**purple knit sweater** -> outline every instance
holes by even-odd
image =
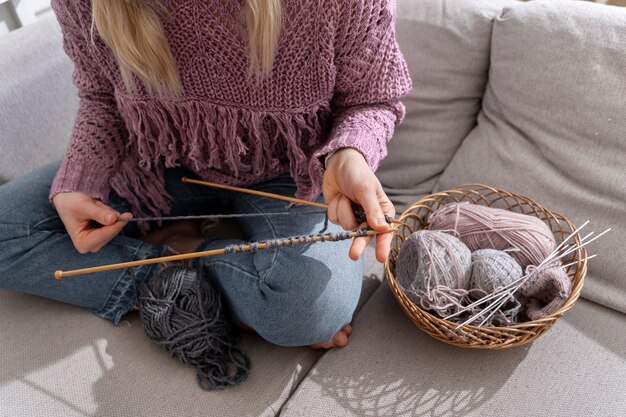
[[[273,70],[269,77],[258,84],[247,77],[249,66],[244,25],[239,18],[243,1],[234,0],[165,0],[172,14],[163,23],[182,82],[182,94],[174,98],[149,94],[141,84],[133,94],[125,88],[113,54],[94,31],[92,43],[90,0],[51,0],[63,32],[65,50],[75,64],[74,81],[79,90],[80,104],[67,153],[51,187],[50,198],[60,192],[82,192],[107,203],[111,189],[129,202],[135,216],[168,214],[172,201],[164,186],[164,168],[184,165],[208,181],[244,186],[264,181],[289,172],[298,186],[298,198],[315,199],[321,191],[324,155],[338,148],[353,147],[362,153],[374,171],[384,156],[395,126],[404,116],[404,107],[398,100],[411,89],[411,79],[395,38],[395,0],[285,0],[282,33]]]

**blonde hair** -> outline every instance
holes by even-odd
[[[150,92],[165,95],[175,95],[180,92],[181,83],[177,67],[166,37],[161,18],[168,14],[160,0],[92,0],[92,8],[93,26],[107,45],[113,50],[126,88],[130,91],[135,91],[133,75],[138,77]],[[280,0],[246,0],[242,15],[247,28],[250,63],[250,74],[260,80],[272,71],[281,29],[282,6]]]

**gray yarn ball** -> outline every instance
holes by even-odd
[[[246,355],[234,345],[234,340],[222,301],[221,294],[194,268],[182,266],[175,266],[166,268],[141,285],[139,292],[138,303],[145,332],[151,339],[164,347],[173,356],[185,363],[189,363],[197,369],[197,376],[200,387],[207,390],[220,389],[236,385],[244,381],[248,377],[250,364]]]
[[[489,294],[493,293],[496,289],[501,288],[518,280],[522,277],[523,273],[522,268],[516,260],[512,256],[505,252],[493,249],[481,249],[472,253],[472,261],[470,287],[473,289],[479,289]]]
[[[396,264],[396,274],[398,283],[406,292],[420,294],[429,294],[434,287],[443,286],[453,289],[468,289],[469,285],[471,262],[471,252],[468,247],[455,237],[449,234],[438,231],[421,230],[410,235],[400,248]]]

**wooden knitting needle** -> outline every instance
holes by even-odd
[[[224,248],[212,250],[176,255],[119,263],[68,271],[57,270],[54,274],[55,279],[59,280],[66,277],[113,270],[158,263],[190,259],[201,257],[225,254],[227,250]],[[333,234],[328,233],[322,235],[312,236],[315,242],[326,241],[330,241],[329,237]],[[396,229],[391,229],[385,232],[380,232],[369,230],[365,232],[365,236],[372,236],[384,233],[396,232]],[[362,236],[361,232],[355,231],[347,235],[351,238]],[[242,245],[242,251],[247,252],[252,250],[252,245]],[[267,248],[267,243],[260,243],[254,250]],[[296,245],[304,243],[294,239],[291,244]]]
[[[305,205],[326,209],[328,209],[328,205],[326,204],[286,196],[277,194],[237,187],[229,186],[211,182],[191,179],[183,176],[181,180],[184,183],[189,183],[227,190],[232,191],[275,199]],[[365,221],[365,212],[361,206],[354,204],[353,209],[359,223]],[[394,219],[390,218],[388,220],[389,223],[394,222]]]
[[[327,209],[328,205],[321,203],[285,196],[271,193],[248,189],[230,186],[209,182],[191,179],[183,176],[181,180],[184,183],[189,183],[227,190],[260,196],[281,200],[294,203],[312,206]]]

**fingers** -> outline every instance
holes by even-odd
[[[389,230],[390,226],[387,222],[386,216],[392,218],[395,216],[395,208],[382,189],[376,179],[377,184],[373,186],[360,186],[355,195],[355,200],[360,203],[366,213],[367,223],[373,229],[379,232],[384,232]],[[354,213],[351,200],[344,195],[337,194],[330,202],[328,209],[329,220],[336,224],[340,224],[345,230],[352,230],[358,227]],[[379,262],[384,263],[389,255],[392,239],[391,233],[382,233],[376,237],[376,258]],[[349,257],[353,260],[358,260],[361,256],[365,248],[371,241],[372,237],[362,237],[354,239],[349,252]]]
[[[377,261],[381,263],[385,263],[389,255],[390,250],[393,237],[392,233],[381,234],[376,236],[376,257]]]
[[[392,233],[387,233],[376,236],[376,257],[379,262],[384,263],[388,257],[390,250],[393,237]],[[389,199],[384,192],[381,187],[379,190],[379,196],[380,206],[384,214],[390,218],[394,218],[396,213],[395,208]]]
[[[328,206],[328,214],[329,220],[333,223],[341,225],[346,230],[353,230],[358,226],[354,214],[352,206],[352,201],[344,195],[338,194],[330,202]]]
[[[116,222],[120,214],[119,213],[103,203],[93,199],[88,201],[82,206],[80,210],[82,215],[87,219],[94,220],[104,226],[109,226]]]
[[[329,221],[330,221],[335,224],[339,224],[338,214],[337,211],[338,204],[341,198],[341,195],[337,195],[332,198],[328,204],[327,212]]]
[[[367,224],[374,230],[382,233],[376,237],[376,257],[378,261],[384,262],[388,256],[390,250],[392,238],[391,233],[384,233],[389,231],[390,227],[386,220],[386,216],[393,218],[396,214],[393,205],[386,195],[379,181],[371,170],[362,154],[355,150],[347,148],[341,152],[342,164],[334,163],[325,173],[323,183],[323,190],[325,201],[329,203],[328,216],[330,221],[347,229],[354,229],[357,225],[352,206],[348,202],[348,198],[361,205],[365,213]],[[372,238],[358,238],[353,241],[349,252],[350,258],[354,260],[358,259]],[[333,158],[337,160],[338,156]]]
[[[75,247],[81,254],[98,252],[103,247],[121,231],[127,224],[127,222],[118,220],[126,220],[133,217],[132,213],[128,212],[121,215],[99,201],[95,203],[103,208],[108,212],[113,211],[115,216],[112,224],[107,226],[97,227],[93,227],[88,220],[81,222],[70,234]]]
[[[342,195],[337,205],[337,213],[338,223],[346,230],[352,230],[358,227],[352,206],[352,202],[349,198],[344,195]]]
[[[129,219],[133,217],[131,212],[121,215],[114,209],[84,193],[76,192],[57,194],[54,199],[55,207],[69,234],[75,247],[80,253],[97,252],[128,223],[124,221],[118,222],[119,219]],[[103,226],[93,226],[95,221]]]
[[[119,233],[127,223],[125,222],[116,222],[115,224],[98,228],[84,229],[77,234],[77,242],[74,243],[79,252],[84,253],[92,252],[93,253],[97,252]]]
[[[381,232],[389,230],[390,226],[387,222],[385,216],[392,218],[395,216],[395,208],[382,189],[379,182],[374,191],[364,191],[361,196],[361,201],[359,201],[365,210],[368,223],[374,230]],[[392,238],[393,236],[389,233],[376,235],[376,259],[381,263],[385,262],[389,254]],[[354,242],[351,251],[351,259],[353,254],[360,253],[364,250],[363,243]]]
[[[378,262],[384,263],[388,258],[393,237],[391,233],[384,233],[376,236],[376,258]],[[360,237],[353,240],[349,253],[349,258],[355,261],[362,257],[363,252],[373,238],[368,236],[369,237]]]
[[[378,183],[374,191],[369,191],[372,189],[364,189],[359,196],[360,198],[359,202],[365,211],[368,223],[372,229],[381,232],[389,230],[390,226],[387,222],[385,216],[392,218],[395,216],[395,208]],[[384,263],[388,257],[393,236],[389,233],[383,233],[376,236],[376,258],[379,262]],[[350,258],[354,260],[359,258],[367,245],[372,240],[360,238],[355,239],[350,250]]]
[[[361,237],[353,239],[353,241],[349,251],[349,258],[355,261],[358,260],[369,243],[370,243],[372,239],[371,235],[366,237]]]
[[[378,184],[375,186],[360,186],[356,198],[363,208],[366,214],[367,222],[371,228],[377,231],[384,231],[389,229],[389,225],[386,221],[385,214],[390,214],[383,211],[383,207],[393,215],[393,206],[388,199],[382,190],[380,185]]]

